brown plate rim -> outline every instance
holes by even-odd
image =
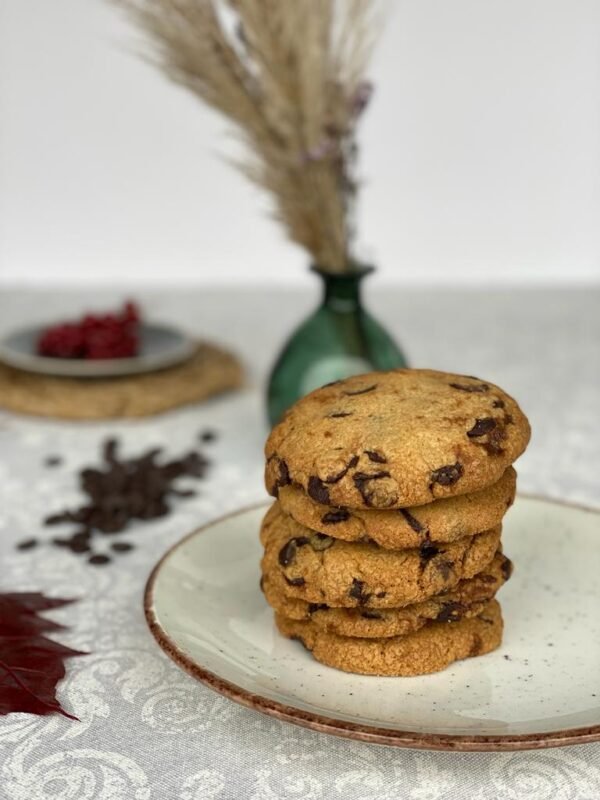
[[[197,663],[183,652],[162,628],[154,611],[154,588],[157,577],[165,561],[177,548],[212,526],[231,518],[267,506],[266,501],[236,510],[206,523],[185,536],[169,548],[159,560],[149,575],[144,592],[144,612],[149,629],[163,651],[183,670],[218,693],[241,705],[280,720],[319,732],[373,744],[425,750],[464,752],[516,751],[551,748],[600,741],[600,724],[586,727],[566,729],[534,734],[498,735],[482,736],[474,735],[428,734],[357,724],[305,711],[253,693],[220,677]],[[518,496],[549,502],[598,514],[600,510],[586,505],[535,494],[523,493]]]

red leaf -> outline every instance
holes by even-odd
[[[0,715],[16,712],[26,712],[41,715],[57,712],[72,719],[77,719],[62,708],[56,697],[57,684],[65,675],[64,659],[85,654],[46,637],[43,633],[64,629],[64,626],[39,616],[38,612],[60,607],[73,601],[56,598],[49,598],[39,593],[0,593]]]

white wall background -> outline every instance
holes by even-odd
[[[382,279],[409,283],[588,282],[600,280],[600,0],[391,0],[385,32],[372,69],[377,91],[364,123],[362,172],[366,181],[361,207],[362,255],[380,265]],[[222,122],[136,57],[137,37],[117,10],[102,0],[0,0],[0,281],[7,283],[137,282],[295,282],[306,280],[303,257],[267,218],[265,201],[216,156],[225,146]]]

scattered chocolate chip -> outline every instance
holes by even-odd
[[[486,393],[489,389],[489,385],[484,383],[474,384],[469,384],[451,383],[449,384],[452,388],[469,393]]]
[[[347,417],[352,415],[352,412],[334,412],[327,415],[328,418],[342,418]]]
[[[312,615],[314,613],[318,611],[325,610],[329,610],[330,607],[324,603],[310,603],[308,606],[308,613]]]
[[[469,654],[470,657],[476,656],[480,654],[482,650],[483,646],[483,642],[481,638],[478,634],[473,634],[473,642]]]
[[[385,591],[381,591],[375,594],[375,596],[379,599],[383,599],[387,594],[387,592]]]
[[[376,389],[377,383],[372,385],[361,389],[350,391],[343,391],[343,394],[349,396],[356,396],[364,394],[372,391]]]
[[[60,456],[52,455],[45,458],[44,465],[47,467],[54,467],[58,466],[62,464],[62,459]]]
[[[277,461],[278,475],[274,483],[269,490],[269,493],[273,496],[277,498],[279,494],[279,489],[284,486],[289,485],[291,482],[288,465],[285,460],[281,459],[274,455],[268,459],[268,463],[276,459]]]
[[[424,526],[406,509],[399,509],[399,512],[404,518],[414,532],[418,533],[422,533],[424,530]]]
[[[348,520],[350,518],[350,514],[348,510],[344,509],[336,509],[336,510],[328,512],[320,519],[323,524],[334,524]]]
[[[373,481],[390,477],[390,473],[386,471],[379,471],[381,472],[368,474],[360,472],[353,475],[353,480],[355,485],[362,497],[365,505],[372,506],[372,496],[373,492],[369,485],[370,481]]]
[[[109,563],[111,559],[108,555],[100,554],[96,554],[88,557],[88,563],[99,566]]]
[[[440,622],[454,622],[460,620],[466,611],[466,607],[462,603],[450,601],[443,604],[442,608],[436,617],[436,620]]]
[[[370,461],[377,463],[387,463],[387,460],[385,456],[376,451],[365,450],[365,453],[368,457]]]
[[[439,468],[431,473],[431,484],[438,484],[444,486],[454,485],[460,478],[464,472],[462,465],[457,461],[454,465],[446,465]]]
[[[366,593],[363,591],[365,586],[364,582],[354,578],[351,586],[348,593],[350,597],[356,600],[359,605],[365,605],[371,597],[371,593]]]
[[[321,504],[328,505],[330,501],[330,498],[328,489],[321,479],[316,476],[310,476],[308,481],[307,492],[312,499]]]
[[[451,576],[453,572],[454,563],[448,560],[442,559],[435,562],[436,566],[445,582]]]
[[[318,552],[323,551],[331,547],[334,543],[334,539],[322,533],[314,533],[310,538],[310,542],[311,546],[314,550]]]
[[[134,548],[133,544],[126,542],[113,542],[111,545],[111,549],[116,552],[121,553],[129,552]]]
[[[279,564],[284,567],[291,565],[295,560],[298,547],[309,544],[309,537],[296,537],[289,540],[281,549],[278,556]]]
[[[476,419],[475,425],[466,433],[469,438],[474,438],[482,436],[490,432],[496,427],[497,422],[494,418],[488,417],[490,418],[484,418]]]
[[[302,577],[293,578],[289,578],[285,575],[284,574],[284,578],[289,585],[292,586],[301,586],[305,585],[305,579]]]
[[[332,476],[328,476],[325,480],[326,483],[331,484],[339,482],[348,472],[348,471],[356,466],[359,460],[359,456],[354,455],[342,470],[338,473]]]
[[[499,399],[495,399],[492,404],[493,408],[505,409],[505,403],[503,400]]]
[[[427,562],[435,557],[440,552],[440,548],[438,547],[428,540],[426,540],[420,545],[419,549],[419,553],[420,557],[423,562]]]
[[[199,434],[199,440],[205,443],[210,443],[214,441],[218,438],[216,430],[211,429],[206,429]]]
[[[513,569],[513,565],[510,559],[505,556],[501,565],[501,570],[504,578],[507,582],[509,580],[512,574]]]
[[[363,610],[360,615],[363,618],[373,620],[379,620],[383,618],[382,614],[375,611],[369,610]]]
[[[16,545],[16,549],[21,551],[25,551],[30,550],[38,546],[39,543],[37,539],[33,538],[29,538],[31,539],[24,540],[20,542]]]

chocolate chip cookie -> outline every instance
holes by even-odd
[[[463,578],[473,577],[491,562],[499,546],[501,526],[451,543],[434,544],[425,540],[419,548],[404,550],[386,550],[372,543],[348,542],[334,539],[306,528],[284,513],[277,501],[267,512],[261,528],[261,540],[265,550],[262,566],[263,572],[268,573],[279,570],[286,583],[288,596],[339,607],[393,608],[418,602],[454,587]]]
[[[444,622],[429,623],[413,634],[380,639],[344,637],[327,631],[310,621],[296,621],[276,614],[276,623],[280,632],[287,637],[300,640],[319,662],[338,669],[354,673],[385,676],[415,676],[442,670],[454,661],[487,653],[497,648],[501,643],[503,623],[499,604],[493,599],[484,608],[479,615],[450,625]]]
[[[513,398],[491,383],[472,377],[428,370],[403,369],[355,376],[318,389],[298,401],[271,432],[265,446],[267,490],[275,497],[283,486],[297,483],[317,504],[358,509],[405,508],[475,491],[498,482],[506,469],[525,449],[530,437],[529,422]]]
[[[499,525],[514,499],[516,486],[516,471],[509,466],[498,482],[482,490],[444,499],[421,506],[399,509],[371,509],[367,510],[329,507],[311,500],[299,486],[291,484],[279,487],[279,502],[283,510],[306,527],[345,541],[373,541],[382,547],[394,549],[419,547],[426,538],[433,542],[450,542]]]
[[[286,584],[283,575],[277,571],[263,575],[261,585],[268,603],[282,616],[294,620],[311,620],[315,626],[325,631],[343,636],[367,638],[384,638],[414,633],[430,621],[453,622],[479,615],[489,600],[493,598],[512,572],[512,563],[503,555],[499,552],[485,570],[472,578],[461,580],[454,589],[415,604],[395,609],[337,608],[321,603],[311,603],[286,596]]]

